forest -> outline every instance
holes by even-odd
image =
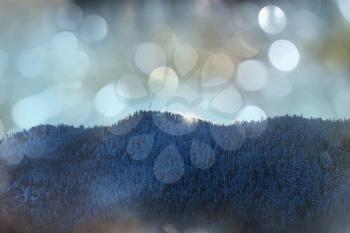
[[[193,232],[282,233],[347,233],[350,227],[350,120],[339,120],[307,119],[300,116],[281,116],[255,122],[241,122],[230,125],[219,125],[199,119],[188,121],[181,115],[165,112],[155,112],[141,111],[111,126],[97,126],[90,128],[61,125],[43,125],[7,136],[0,143],[0,233],[106,233],[136,232],[124,225],[142,225],[145,232]]]

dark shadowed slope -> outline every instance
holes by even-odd
[[[152,227],[140,232],[162,232],[161,226],[168,224],[165,231],[172,232],[174,226],[178,232],[192,232],[187,229],[204,229],[208,232],[313,232],[345,233],[349,226],[350,210],[350,121],[328,121],[287,116],[270,119],[262,122],[244,123],[231,126],[218,126],[200,120],[186,119],[179,115],[155,112],[141,112],[110,127],[80,128],[65,126],[40,126],[5,139],[0,146],[0,232],[85,232],[89,233],[112,232],[133,232],[135,226]]]

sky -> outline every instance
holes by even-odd
[[[153,110],[170,111],[221,123],[232,123],[243,120],[258,120],[279,115],[292,114],[314,117],[341,119],[350,117],[349,59],[350,55],[350,0],[276,1],[232,1],[210,0],[178,1],[145,0],[141,1],[110,1],[26,0],[0,0],[0,136],[42,124],[61,124],[92,126],[112,124],[138,110]]]

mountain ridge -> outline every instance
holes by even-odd
[[[0,214],[0,222],[7,233],[11,230],[18,232],[101,232],[80,227],[88,225],[99,225],[101,219],[113,219],[112,223],[137,219],[157,225],[172,224],[181,232],[190,227],[200,227],[219,232],[310,232],[334,232],[335,228],[340,232],[348,227],[346,219],[349,215],[350,201],[350,122],[346,120],[305,119],[298,116],[284,116],[257,122],[245,122],[228,126],[216,125],[200,120],[188,121],[179,115],[157,112],[140,112],[112,126],[90,128],[66,126],[41,126],[6,138],[0,145],[0,157],[7,177],[3,190],[0,194],[0,204],[3,208]]]

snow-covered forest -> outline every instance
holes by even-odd
[[[349,229],[350,187],[350,121],[336,120],[307,119],[297,116],[278,117],[259,122],[244,122],[229,126],[217,125],[198,119],[186,119],[180,115],[156,112],[140,112],[110,127],[98,126],[92,128],[42,125],[7,137],[0,144],[1,171],[0,178],[0,232],[32,233],[43,232],[59,233],[84,232],[90,233],[111,232],[135,232],[126,227],[119,231],[121,225],[143,225],[142,232],[270,232],[310,232],[345,233]]]

